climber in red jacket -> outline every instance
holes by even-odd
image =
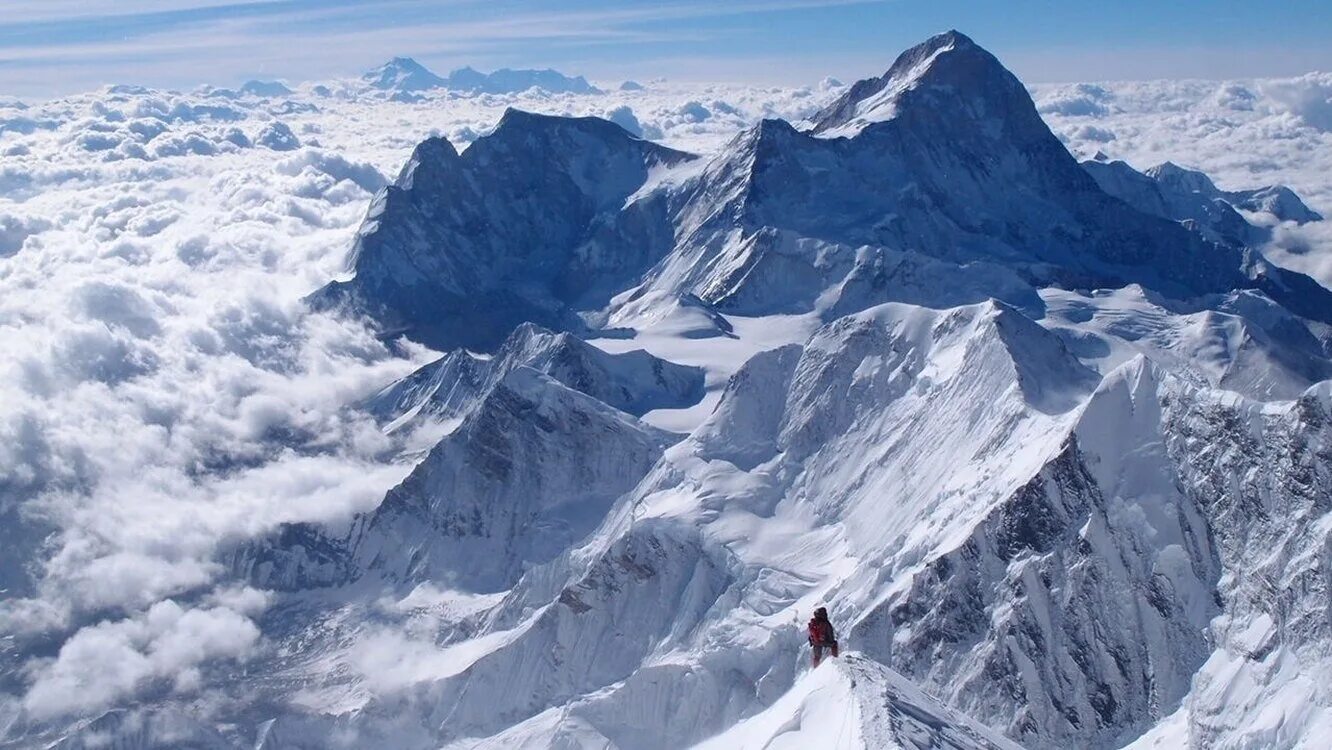
[[[833,627],[828,618],[826,608],[818,607],[808,625],[808,635],[810,644],[812,648],[812,658],[813,666],[817,667],[822,661],[824,650],[828,649],[833,657],[838,657],[838,645]]]

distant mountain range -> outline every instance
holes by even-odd
[[[520,92],[534,87],[555,93],[595,94],[602,93],[582,76],[569,77],[555,70],[513,69],[504,68],[488,73],[483,73],[470,67],[457,69],[445,77],[441,77],[410,57],[395,57],[384,64],[367,72],[361,79],[373,88],[398,93],[411,93],[440,89],[477,93],[503,94]]]

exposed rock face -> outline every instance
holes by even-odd
[[[650,170],[686,161],[689,155],[634,138],[617,125],[595,118],[556,118],[509,110],[491,135],[481,138],[460,156],[444,138],[422,142],[394,184],[377,196],[354,246],[351,263],[355,277],[328,285],[311,299],[319,306],[350,305],[375,317],[387,332],[404,332],[439,348],[494,349],[518,325],[526,321],[563,329],[579,328],[571,306],[581,300],[606,300],[654,261],[649,248],[612,253],[598,252],[595,238],[603,225],[646,180]]]

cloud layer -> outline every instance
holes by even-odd
[[[1285,184],[1295,190],[1311,208],[1328,217],[1332,212],[1332,74],[1314,73],[1293,78],[1222,81],[1156,81],[1032,86],[1033,95],[1044,118],[1075,154],[1086,159],[1099,152],[1142,169],[1168,160],[1207,172],[1222,189],[1247,189],[1275,183]],[[1332,232],[1327,221],[1300,226],[1288,225],[1277,228],[1266,254],[1281,264],[1309,274],[1332,287]],[[1256,216],[1254,221],[1271,224],[1270,217]]]

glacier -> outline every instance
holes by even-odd
[[[1286,187],[1222,191],[1204,175],[1168,163],[1140,172],[1121,162],[1075,159],[1047,127],[1023,84],[969,37],[949,31],[903,53],[884,75],[855,84],[800,123],[765,118],[709,155],[656,145],[606,120],[511,111],[463,150],[441,136],[420,142],[396,179],[371,199],[342,275],[305,299],[312,308],[368,322],[382,339],[440,354],[345,408],[373,419],[384,451],[411,455],[407,475],[372,507],[341,518],[286,523],[259,538],[226,540],[215,560],[228,579],[272,598],[254,620],[269,647],[246,661],[210,669],[208,706],[162,689],[92,716],[46,715],[22,704],[0,704],[0,743],[18,746],[588,748],[774,747],[921,748],[1317,747],[1332,730],[1328,612],[1332,605],[1332,291],[1263,258],[1271,228],[1257,214],[1299,225],[1323,220]],[[843,637],[844,658],[808,669],[802,621],[825,604]],[[403,89],[421,73],[402,62],[375,80]],[[4,648],[48,655],[56,647],[19,638]],[[427,449],[411,453],[415,434],[433,435]]]

